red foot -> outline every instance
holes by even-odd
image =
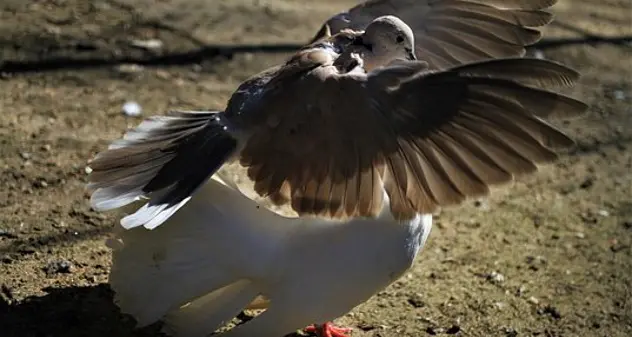
[[[319,337],[351,337],[346,333],[349,333],[353,330],[350,328],[342,328],[333,326],[332,322],[328,322],[321,325],[311,325],[304,329],[305,332],[310,333],[315,333]]]

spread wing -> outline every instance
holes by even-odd
[[[186,204],[197,190],[201,186],[240,150],[240,136],[231,126],[231,122],[224,112],[184,111],[173,111],[165,115],[151,117],[125,134],[123,138],[112,143],[107,150],[100,153],[91,161],[88,189],[93,191],[91,198],[91,206],[99,211],[119,208],[143,199],[145,204],[121,220],[121,225],[126,228],[141,226],[152,229],[160,225]],[[237,107],[237,111],[255,109],[262,88],[276,85],[267,83],[273,80],[290,83],[293,78],[322,64],[332,62],[332,55],[326,52],[317,51],[309,53],[298,53],[286,66],[270,68],[244,82],[233,96],[231,108]]]
[[[432,69],[447,69],[457,65],[489,59],[524,56],[525,47],[538,41],[541,37],[541,33],[533,28],[545,26],[552,21],[552,15],[544,10],[554,5],[558,0],[372,0],[358,5],[347,12],[341,13],[328,20],[314,38],[312,42],[321,38],[329,32],[333,35],[345,28],[356,30],[364,30],[371,21],[380,16],[387,15],[395,15],[408,24],[415,34],[416,54],[419,59],[427,62]]]
[[[571,98],[554,93],[550,89],[571,85],[579,78],[576,72],[550,61],[517,58],[479,62],[442,71],[425,70],[422,62],[399,62],[368,74],[352,72],[342,76],[328,66],[321,66],[277,85],[260,103],[259,112],[248,115],[256,120],[241,120],[249,125],[255,125],[241,153],[240,163],[245,166],[257,192],[280,205],[289,205],[299,214],[310,214],[337,218],[377,215],[382,208],[384,192],[389,196],[391,209],[397,218],[407,218],[418,212],[429,213],[442,206],[458,204],[467,197],[487,194],[489,186],[510,181],[515,175],[536,171],[536,164],[552,161],[557,157],[553,149],[573,146],[573,141],[542,118],[555,116],[568,117],[584,113],[586,105]]]

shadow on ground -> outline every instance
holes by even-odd
[[[131,317],[121,314],[118,308],[113,302],[113,292],[106,283],[94,286],[58,288],[49,287],[42,290],[48,293],[43,296],[31,296],[19,302],[11,303],[6,300],[6,289],[2,287],[0,297],[0,331],[2,337],[86,337],[91,336],[136,337],[153,337],[166,336],[161,333],[161,321],[146,327],[135,328],[135,322]],[[254,318],[243,313],[237,317],[242,323]],[[300,337],[296,333],[285,337]]]
[[[134,329],[134,321],[130,318],[121,314],[112,301],[113,293],[106,284],[88,287],[45,288],[47,295],[29,297],[15,304],[9,303],[0,296],[0,329],[3,337],[68,337],[91,336],[114,336],[118,337],[137,336],[158,336],[159,326],[155,325],[140,329]]]

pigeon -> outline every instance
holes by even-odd
[[[410,269],[432,228],[432,213],[443,207],[460,204],[467,198],[488,195],[490,186],[511,182],[518,175],[536,172],[538,165],[556,160],[557,150],[574,146],[573,140],[544,119],[580,117],[588,109],[584,103],[554,91],[577,83],[579,73],[553,61],[523,58],[524,46],[537,40],[530,26],[543,25],[551,20],[542,10],[556,1],[505,1],[502,9],[497,1],[369,1],[329,20],[313,39],[280,65],[256,74],[238,87],[223,111],[176,111],[146,119],[92,159],[88,188],[92,191],[91,206],[99,211],[123,208],[127,213],[106,244],[114,251],[109,282],[115,293],[115,303],[142,326],[163,320],[165,333],[184,337],[208,336],[247,308],[266,310],[253,319],[217,335],[224,337],[279,337],[305,327],[323,337],[343,337],[350,331],[330,323],[389,285]],[[222,170],[231,164],[244,170],[240,180]],[[472,28],[477,24],[492,35]]]
[[[113,262],[109,282],[115,293],[115,301],[124,313],[131,314],[141,327],[164,319],[163,332],[173,336],[199,337],[207,336],[246,309],[267,309],[255,318],[217,335],[224,337],[280,337],[307,326],[306,331],[318,332],[322,336],[343,336],[350,331],[327,323],[308,326],[315,322],[329,322],[345,314],[396,280],[411,267],[417,253],[430,233],[432,216],[421,215],[405,223],[396,222],[386,207],[378,218],[357,218],[342,222],[306,217],[290,218],[281,216],[262,207],[216,175],[200,189],[192,199],[161,226],[150,231],[140,227],[129,230],[117,226],[116,235],[106,243],[113,251]]]

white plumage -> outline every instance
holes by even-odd
[[[206,336],[234,317],[260,294],[270,301],[268,309],[258,317],[219,336],[226,337],[278,337],[316,322],[329,321],[343,315],[397,279],[409,268],[431,229],[432,215],[423,215],[404,223],[393,221],[387,205],[378,219],[357,219],[344,223],[312,218],[284,218],[266,209],[214,176],[190,201],[162,225],[152,231],[141,227],[128,230],[119,228],[108,244],[114,251],[110,283],[116,294],[115,300],[125,313],[133,314],[141,327],[165,317],[165,331],[181,337],[197,337]]]

